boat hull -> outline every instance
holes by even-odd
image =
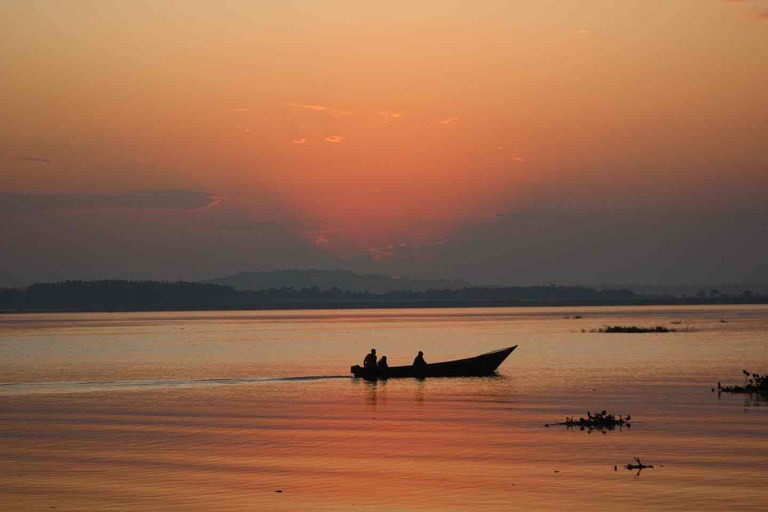
[[[466,359],[429,364],[421,367],[411,366],[399,366],[382,369],[366,369],[358,365],[351,366],[351,372],[355,377],[373,380],[379,379],[396,378],[456,377],[486,376],[494,374],[498,368],[517,346],[518,345]]]

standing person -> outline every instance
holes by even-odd
[[[363,367],[367,369],[372,369],[376,368],[377,362],[376,350],[371,348],[371,352],[364,358]]]
[[[415,367],[422,367],[427,366],[427,364],[425,360],[424,361],[423,352],[419,350],[418,354],[414,360],[413,365]]]

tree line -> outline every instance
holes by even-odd
[[[382,293],[343,290],[338,288],[321,289],[316,286],[301,288],[286,287],[261,290],[239,290],[227,285],[187,282],[108,280],[94,281],[70,281],[34,284],[26,288],[0,288],[0,308],[9,310],[90,310],[99,311],[226,308],[255,307],[272,304],[309,302],[313,303],[332,302],[346,303],[361,302],[455,302],[510,301],[606,301],[632,299],[637,296],[630,290],[598,290],[580,286],[470,287],[459,289],[436,289],[424,291],[405,290]]]
[[[25,288],[0,288],[0,310],[11,311],[122,311],[181,310],[328,307],[436,306],[445,305],[469,306],[474,305],[525,305],[687,303],[694,299],[673,299],[669,302],[636,294],[631,289],[597,289],[581,286],[554,285],[515,287],[467,287],[459,289],[435,289],[424,291],[405,290],[382,293],[343,290],[338,288],[321,289],[316,286],[301,288],[285,287],[260,290],[239,290],[227,285],[179,281],[174,282],[160,281],[101,280],[97,281],[69,281],[35,284]],[[768,297],[750,296],[748,302],[767,302]]]

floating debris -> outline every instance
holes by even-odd
[[[589,333],[658,333],[681,332],[692,332],[692,328],[688,327],[681,329],[672,328],[661,325],[647,327],[641,326],[609,326],[608,325],[598,328],[589,329]],[[587,332],[584,328],[581,332]]]
[[[561,425],[570,428],[577,428],[590,431],[594,430],[598,430],[604,433],[608,430],[613,430],[617,427],[624,427],[631,428],[630,422],[632,416],[628,415],[625,419],[621,414],[617,417],[613,414],[609,414],[604,410],[593,414],[587,410],[587,418],[581,417],[577,419],[573,417],[566,417],[565,422],[558,422],[544,425],[547,427]]]
[[[718,392],[733,393],[768,393],[768,374],[764,375],[760,375],[756,373],[751,373],[746,370],[742,370],[745,377],[743,386],[727,386],[723,387],[719,381],[717,385]]]
[[[646,465],[642,463],[638,457],[634,457],[634,458],[637,463],[637,464],[628,463],[626,466],[623,466],[628,470],[638,470],[638,476],[642,470],[645,469],[652,469],[655,467],[652,465]]]

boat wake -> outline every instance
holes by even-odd
[[[141,380],[99,381],[41,382],[37,383],[0,383],[0,396],[10,396],[34,394],[54,394],[151,389],[203,387],[229,385],[243,385],[276,382],[288,382],[321,381],[339,379],[350,379],[350,376],[298,376],[296,377],[238,378],[198,379],[163,379]]]

